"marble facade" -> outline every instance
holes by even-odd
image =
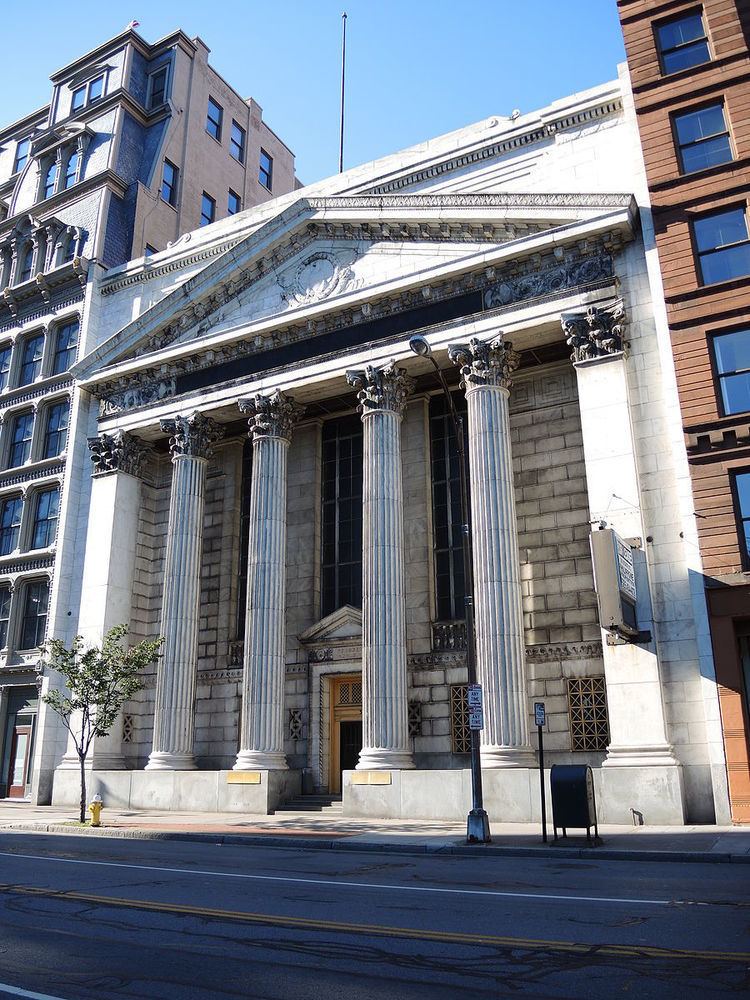
[[[75,367],[95,456],[105,440],[142,456],[135,477],[115,460],[102,478],[136,485],[91,488],[83,469],[79,489],[91,499],[85,518],[118,533],[138,519],[136,552],[106,584],[83,571],[81,605],[126,592],[133,635],[166,635],[164,657],[125,711],[119,769],[92,764],[91,780],[113,804],[269,809],[296,789],[328,790],[342,767],[346,814],[463,818],[470,802],[466,747],[461,745],[461,689],[466,683],[465,634],[460,618],[441,616],[436,507],[437,382],[428,363],[408,350],[411,335],[425,337],[467,415],[475,585],[477,666],[486,704],[481,753],[490,818],[532,820],[536,809],[532,717],[534,700],[546,702],[549,762],[583,762],[594,766],[601,821],[630,822],[634,810],[649,823],[699,822],[724,817],[727,793],[716,758],[716,697],[702,675],[700,636],[706,610],[694,604],[684,450],[679,440],[679,411],[662,346],[665,329],[653,272],[642,171],[625,79],[515,120],[493,119],[299,191],[197,234],[197,242],[150,258],[148,272],[128,265],[99,282],[99,346]],[[328,605],[323,529],[330,422],[339,420],[361,445],[361,487],[347,509],[361,529],[361,597]],[[639,641],[615,641],[599,625],[588,536],[601,523],[613,528],[634,547]],[[595,746],[577,731],[576,691],[601,692],[599,720],[610,736]],[[55,775],[54,801],[73,797],[73,776],[63,763]],[[361,718],[362,737],[357,766],[344,766],[346,741]],[[201,448],[188,444],[196,426],[212,428]],[[205,261],[212,240],[232,245]]]

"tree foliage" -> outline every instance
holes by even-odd
[[[60,716],[75,745],[81,768],[81,822],[85,822],[85,761],[94,738],[108,735],[122,707],[143,685],[141,674],[143,669],[157,660],[163,639],[143,640],[128,649],[122,645],[129,628],[123,624],[111,628],[104,638],[101,648],[94,646],[87,649],[81,636],[76,636],[69,649],[60,639],[49,640],[44,647],[44,656],[48,666],[62,675],[69,693],[54,688],[41,699]]]

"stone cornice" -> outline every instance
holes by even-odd
[[[333,213],[355,210],[368,211],[377,210],[377,217],[359,220],[350,218],[310,223],[303,238],[306,244],[316,235],[340,239],[439,240],[495,240],[499,234],[492,229],[498,225],[497,221],[469,215],[475,209],[544,211],[607,210],[625,209],[635,215],[635,202],[631,194],[472,194],[452,195],[419,194],[394,196],[354,195],[301,199],[281,214],[292,218],[298,215],[297,229],[316,213]],[[128,286],[172,273],[219,255],[277,222],[275,216],[249,234],[234,234],[214,243],[202,243],[190,253],[191,234],[186,234],[174,243],[173,249],[182,246],[185,252],[158,263],[149,258],[127,270],[102,279],[101,294],[106,296]],[[427,210],[456,210],[457,218],[411,220],[405,216]],[[507,240],[529,230],[522,222],[508,221],[502,225]],[[277,263],[278,251],[267,258],[264,273]],[[458,212],[465,214],[465,219],[458,218]],[[384,212],[391,217],[381,218]]]
[[[616,95],[586,106],[540,117],[525,128],[505,137],[498,138],[495,142],[479,145],[454,156],[449,156],[427,165],[399,173],[387,181],[363,188],[367,193],[378,194],[389,193],[427,181],[459,169],[521,149],[546,140],[567,129],[584,125],[619,113],[623,107],[622,96]]]

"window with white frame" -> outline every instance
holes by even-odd
[[[25,244],[21,254],[17,279],[16,283],[20,284],[31,279],[33,271],[34,253],[34,249],[33,245],[30,241]]]
[[[49,595],[49,580],[40,580],[30,581],[24,584],[21,592],[22,602],[22,617],[20,625],[19,650],[30,650],[38,648],[44,640],[46,631]]]
[[[71,101],[71,113],[79,110],[102,99],[104,95],[104,75],[102,74],[91,80],[87,83],[75,88],[73,91]]]
[[[7,343],[0,346],[0,392],[8,387],[12,354],[12,343]]]
[[[7,556],[19,547],[19,537],[23,506],[23,498],[19,495],[4,499],[0,505],[0,556]]]
[[[30,457],[33,432],[34,412],[30,410],[15,415],[11,421],[10,430],[10,438],[6,468],[12,468],[23,465]]]
[[[55,339],[55,349],[52,370],[52,374],[60,374],[66,372],[75,361],[78,346],[79,330],[79,324],[78,319],[74,319],[57,328]]]
[[[46,413],[43,451],[42,458],[47,459],[56,457],[64,451],[67,441],[69,414],[69,403],[67,398],[47,406]]]
[[[34,512],[30,543],[30,549],[48,548],[54,542],[56,533],[59,510],[59,487],[37,491],[34,502]]]
[[[41,374],[45,335],[42,331],[25,337],[22,346],[18,385],[22,386],[32,382]]]
[[[3,582],[0,586],[0,648],[4,649],[7,648],[8,642],[10,611],[11,601],[11,591],[10,584]]]

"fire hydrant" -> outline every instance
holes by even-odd
[[[101,824],[101,813],[103,806],[103,802],[100,794],[95,794],[88,808],[92,816],[91,823],[91,827],[99,827]]]

